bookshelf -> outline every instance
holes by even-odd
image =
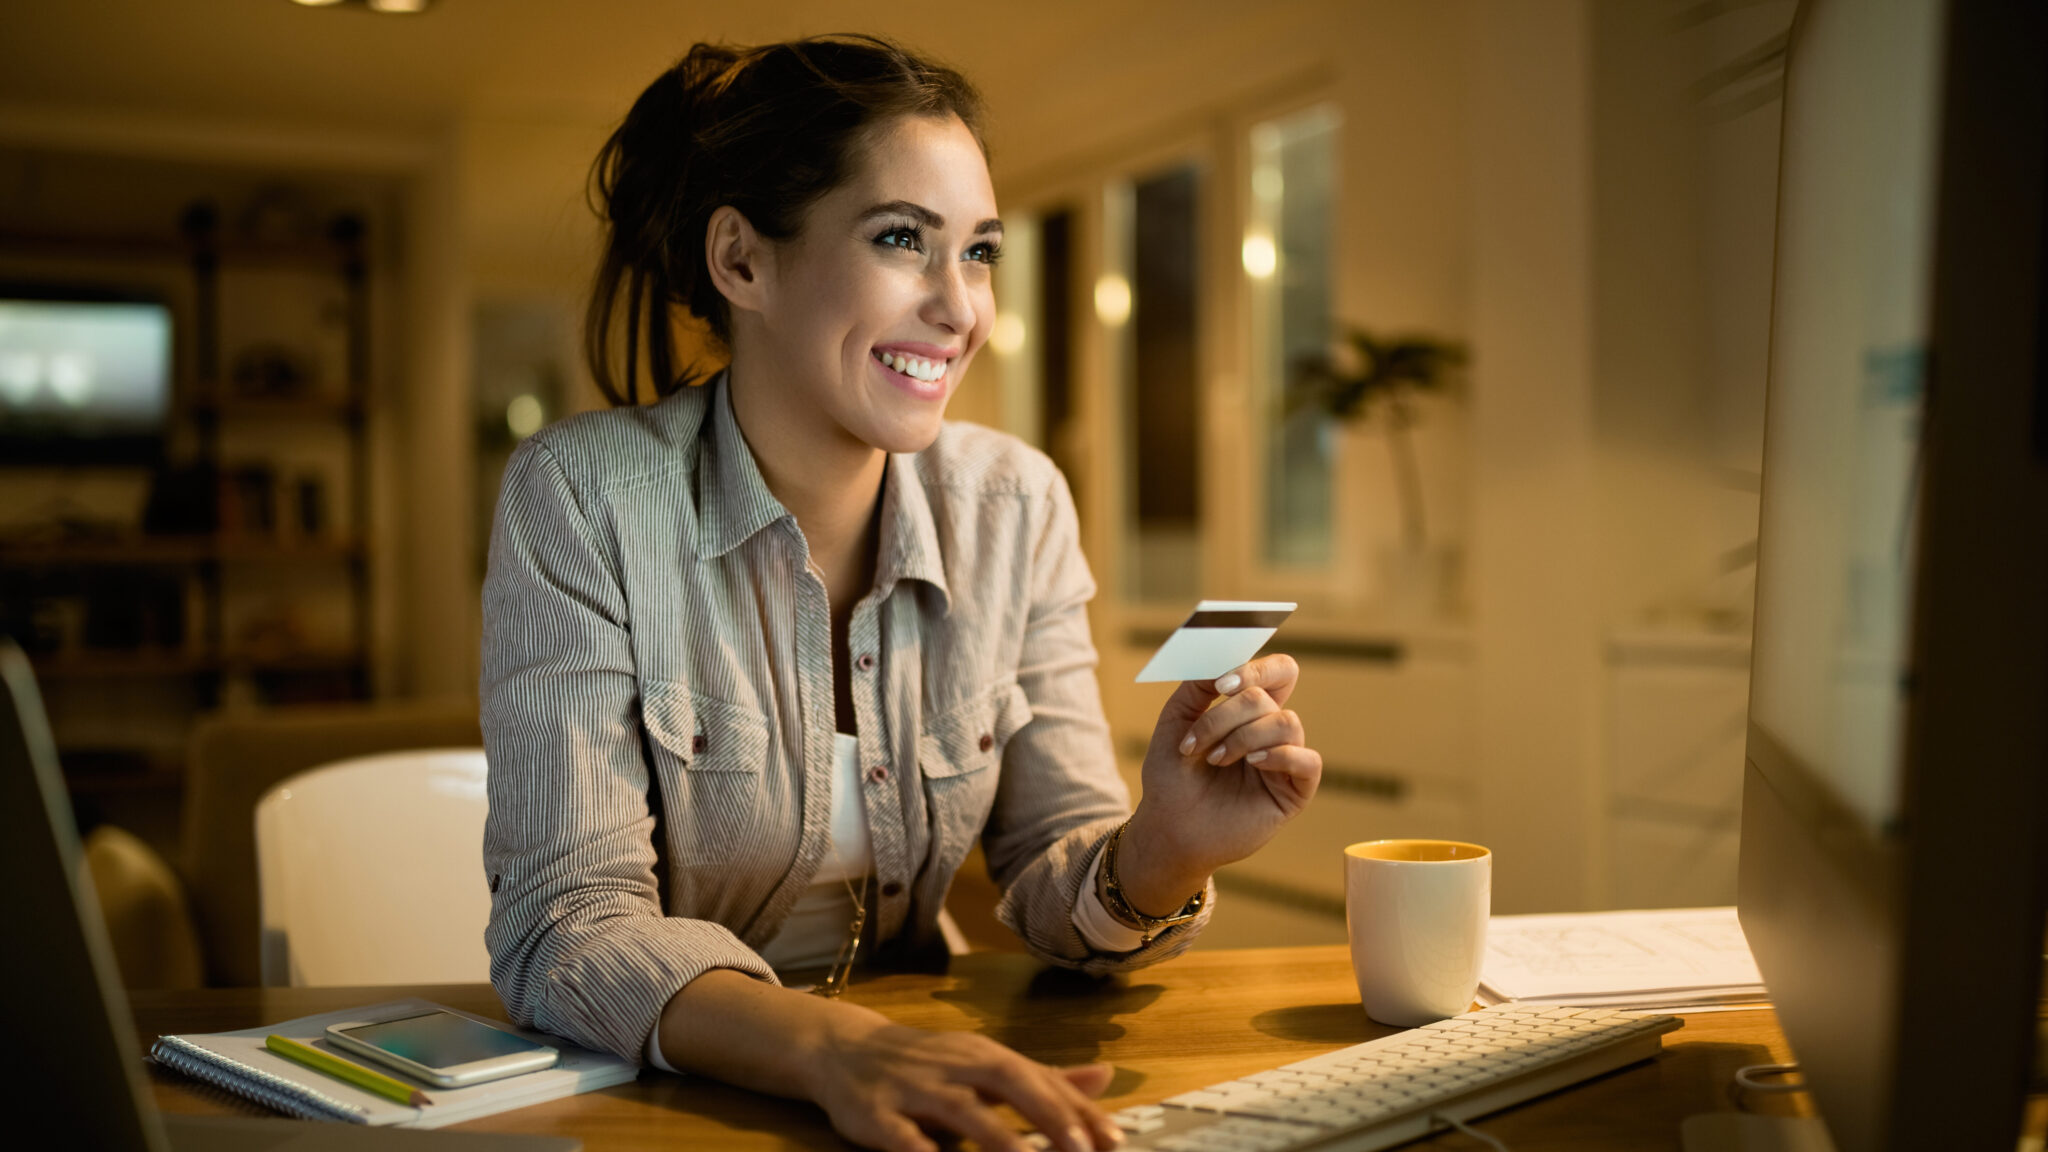
[[[150,285],[172,304],[176,365],[160,464],[121,471],[101,464],[46,462],[33,469],[0,466],[0,500],[18,502],[0,533],[0,628],[24,643],[42,685],[75,796],[178,791],[186,735],[197,716],[217,708],[367,698],[373,654],[370,444],[372,408],[370,230],[364,214],[350,212],[273,214],[252,230],[248,212],[228,224],[213,200],[194,200],[155,234],[87,235],[0,230],[0,280]],[[127,484],[144,495],[128,516],[76,510],[70,492],[95,484]]]

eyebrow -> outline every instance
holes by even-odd
[[[944,225],[944,218],[929,208],[907,200],[895,200],[875,205],[862,214],[862,220],[885,215],[907,215],[929,227],[941,229]],[[973,235],[1004,232],[1003,225],[999,218],[988,218],[979,222],[972,231]]]

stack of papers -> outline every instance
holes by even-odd
[[[1596,913],[1500,916],[1491,918],[1478,999],[1484,1006],[1512,1001],[1626,1009],[1688,1010],[1760,1003],[1767,998],[1764,985],[1732,907]]]

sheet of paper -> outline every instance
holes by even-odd
[[[1705,1000],[1757,999],[1763,984],[1732,907],[1571,914],[1500,916],[1491,919],[1482,982],[1500,997],[1515,999],[1607,998],[1609,1002],[1650,996],[1679,1001],[1690,995]]]

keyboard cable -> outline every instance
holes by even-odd
[[[1454,1117],[1438,1113],[1432,1113],[1429,1117],[1433,1132],[1435,1124],[1445,1125],[1480,1141],[1496,1152],[1511,1152],[1508,1146],[1496,1137],[1473,1128]]]
[[[1804,1080],[1773,1083],[1763,1082],[1760,1077],[1798,1075],[1802,1072],[1797,1063],[1744,1065],[1735,1072],[1729,1093],[1738,1108],[1747,1110],[1744,1100],[1746,1093],[1765,1094],[1788,1094],[1808,1091]]]

